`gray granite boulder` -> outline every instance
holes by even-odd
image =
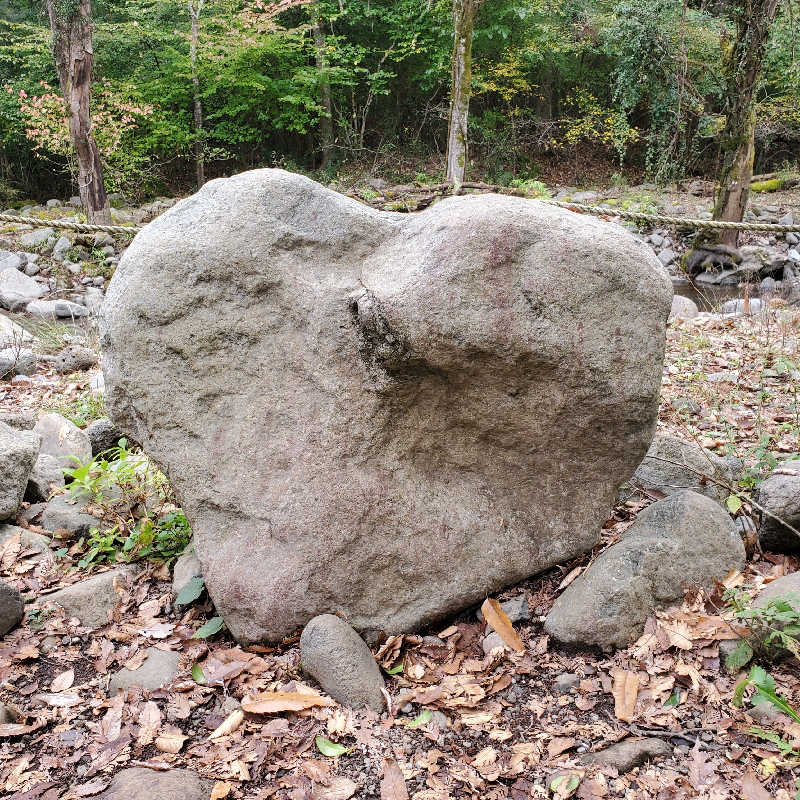
[[[722,580],[730,570],[743,568],[745,561],[744,546],[728,513],[711,499],[688,490],[683,490],[644,509],[618,542],[600,555],[585,572],[563,591],[545,620],[545,631],[561,643],[596,646],[606,649],[627,646],[643,632],[646,619],[655,610],[682,599],[685,589],[692,586],[712,587],[714,580]]]
[[[72,468],[76,466],[75,457],[83,464],[92,458],[92,450],[91,443],[87,434],[66,418],[55,412],[40,414],[33,430],[41,436],[41,453],[55,457],[61,467]]]
[[[800,536],[792,531],[787,525],[800,531],[800,461],[795,461],[778,468],[759,485],[757,500],[769,513],[762,513],[759,537],[763,549],[774,552],[793,553],[800,552]]]
[[[24,603],[19,591],[13,586],[0,579],[0,636],[4,635],[18,624],[24,618]]]
[[[34,431],[20,431],[0,422],[0,521],[14,516],[22,503],[26,487],[40,450],[40,438]]]
[[[0,304],[3,308],[15,310],[42,296],[44,289],[37,281],[15,268],[6,268],[0,272]]]
[[[119,600],[119,596],[115,590],[115,586],[122,588],[132,582],[135,572],[134,567],[126,566],[97,574],[44,597],[39,601],[48,604],[54,604],[63,608],[68,617],[77,617],[86,628],[98,628],[107,624],[109,614],[114,608]]]
[[[107,418],[101,418],[94,421],[87,426],[85,431],[90,440],[92,448],[92,454],[96,455],[117,446],[120,439],[125,437],[123,432],[119,429]]]
[[[177,673],[180,659],[180,653],[173,651],[165,651],[151,646],[147,651],[147,657],[140,667],[135,670],[124,668],[115,673],[110,680],[108,690],[111,695],[134,686],[138,686],[150,690],[161,688],[172,680]]]
[[[57,457],[47,454],[40,454],[29,477],[25,493],[25,500],[34,503],[48,500],[55,490],[64,488],[65,484],[64,474]]]
[[[41,525],[45,530],[70,534],[70,538],[87,535],[91,529],[100,526],[100,520],[85,511],[88,502],[84,497],[76,501],[66,495],[60,495],[51,499],[42,511]]]
[[[119,771],[114,775],[108,788],[97,796],[97,800],[139,800],[143,798],[151,798],[155,800],[208,800],[213,782],[202,778],[192,771],[180,769],[171,769],[159,771],[143,767],[132,767]]]
[[[594,546],[619,484],[631,474],[649,446],[656,419],[671,282],[648,245],[615,225],[520,198],[486,195],[449,198],[416,215],[378,212],[301,176],[278,170],[258,170],[211,182],[142,229],[126,251],[110,283],[100,319],[108,415],[165,468],[195,533],[195,546],[213,602],[239,641],[277,640],[323,612],[341,611],[359,632],[408,631],[433,622]]]
[[[300,645],[301,664],[304,671],[316,679],[326,693],[344,705],[357,709],[367,706],[376,711],[382,710],[384,706],[382,691],[385,685],[381,672],[369,648],[360,636],[345,622],[337,616],[326,614],[315,617],[307,624],[301,636]]]

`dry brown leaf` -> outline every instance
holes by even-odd
[[[178,732],[165,732],[155,739],[155,747],[162,752],[177,754],[182,749],[183,745],[188,737]]]
[[[210,800],[222,800],[228,796],[232,788],[232,784],[224,781],[216,781],[211,791]]]
[[[547,747],[548,757],[553,758],[561,754],[575,745],[576,741],[574,738],[568,737],[556,737],[550,741]]]
[[[509,647],[518,652],[524,652],[525,648],[519,636],[514,629],[510,620],[503,610],[498,602],[492,598],[487,598],[481,606],[481,610],[486,621],[491,627]]]
[[[350,779],[343,776],[337,776],[330,779],[327,785],[323,786],[314,786],[312,793],[312,800],[349,800],[355,793],[360,786]]]
[[[74,669],[69,669],[55,677],[51,685],[51,692],[55,693],[64,691],[68,689],[73,685],[75,676]]]
[[[240,726],[244,718],[244,714],[242,710],[238,709],[229,714],[227,718],[209,735],[208,739],[213,740],[230,734],[236,731]]]
[[[298,711],[319,706],[330,706],[335,704],[330,698],[314,694],[295,692],[265,692],[255,695],[245,697],[242,702],[242,710],[248,713],[260,714],[279,713],[287,711]]]
[[[622,721],[629,722],[633,720],[635,706],[639,688],[639,679],[637,674],[620,668],[615,668],[611,673],[613,680],[612,692],[615,702],[615,716]]]
[[[0,724],[0,738],[7,737],[12,737],[24,735],[32,732],[44,726],[47,722],[41,721],[30,725],[12,723]]]
[[[137,744],[142,748],[153,741],[157,732],[161,725],[162,717],[158,706],[154,701],[149,701],[144,704],[139,714],[138,721],[140,727],[137,739]]]
[[[383,775],[381,780],[380,793],[381,800],[408,800],[409,797],[404,777],[400,768],[395,760],[386,758],[383,762]]]
[[[763,786],[760,782],[757,776],[752,770],[748,769],[741,779],[741,789],[744,800],[771,800],[771,795]]]

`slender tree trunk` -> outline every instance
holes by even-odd
[[[453,0],[454,40],[452,63],[452,76],[446,164],[446,178],[458,187],[465,180],[468,155],[468,118],[471,93],[472,63],[472,42],[474,18],[483,0]]]
[[[321,169],[326,169],[330,162],[331,152],[333,141],[333,131],[332,108],[330,84],[327,72],[326,43],[324,26],[320,18],[318,8],[315,6],[312,12],[313,30],[316,66],[319,74],[320,97],[323,113],[319,122],[319,129],[322,157],[320,165]]]
[[[745,215],[753,169],[755,118],[755,97],[762,72],[762,67],[771,24],[776,12],[777,0],[736,0],[729,8],[737,27],[736,38],[725,55],[726,91],[725,103],[726,121],[720,140],[720,165],[715,193],[714,220],[741,221]],[[724,244],[736,247],[738,231],[724,231],[719,239]]]
[[[198,191],[205,182],[204,147],[203,111],[200,93],[197,62],[197,53],[199,33],[199,17],[204,5],[205,0],[188,0],[187,4],[191,22],[190,56],[193,91],[193,112],[195,135],[194,147],[196,170],[196,180]]]
[[[46,0],[53,40],[53,51],[61,89],[68,115],[70,135],[75,150],[78,169],[78,186],[80,197],[90,223],[99,224],[111,224],[111,218],[109,205],[104,184],[102,165],[98,149],[91,132],[90,91],[93,62],[91,11],[90,0],[74,0],[70,3]]]

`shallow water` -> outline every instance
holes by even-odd
[[[725,285],[683,284],[674,287],[674,294],[686,297],[694,301],[700,311],[712,311],[727,300],[734,299],[742,299],[746,296],[752,298],[760,296],[760,288],[758,284]]]

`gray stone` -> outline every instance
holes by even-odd
[[[12,347],[8,348],[0,349],[0,379],[7,379],[16,375],[31,375],[36,371],[37,359],[32,350],[23,348]]]
[[[54,243],[56,239],[56,234],[54,229],[49,227],[42,227],[24,234],[20,238],[20,244],[24,247],[46,247]]]
[[[732,315],[757,314],[761,312],[763,308],[763,303],[761,299],[757,298],[751,298],[747,301],[740,299],[734,299],[726,301],[721,308],[721,313]]]
[[[37,275],[41,270],[41,269],[38,263],[33,261],[29,261],[24,267],[24,274],[30,277]]]
[[[50,199],[46,201],[46,208],[57,208],[63,206],[62,200],[54,199]]]
[[[97,796],[97,800],[139,800],[144,797],[162,800],[207,800],[211,793],[212,783],[201,778],[195,773],[188,770],[174,769],[159,771],[143,767],[131,767],[115,773],[110,785],[103,793]]]
[[[49,501],[42,512],[41,525],[44,529],[53,532],[68,532],[71,537],[86,536],[92,528],[99,528],[100,520],[85,512],[86,500],[71,504],[66,495],[60,495]]]
[[[328,694],[342,704],[357,709],[367,706],[377,712],[384,708],[384,698],[381,691],[386,686],[380,670],[365,642],[347,623],[337,616],[326,614],[315,617],[304,627],[300,642],[300,656],[303,670],[314,678]]]
[[[63,261],[67,252],[72,248],[73,242],[67,237],[62,235],[57,241],[53,247],[52,256],[53,260],[59,262]]]
[[[65,478],[57,457],[43,453],[39,455],[29,478],[25,494],[25,500],[32,502],[47,501],[55,490],[62,489],[65,485]]]
[[[785,226],[794,226],[794,221],[793,214],[790,212],[783,216],[778,219],[778,224]]]
[[[491,630],[484,638],[482,642],[482,648],[485,654],[489,654],[494,649],[500,647],[509,649],[504,641],[497,632]]]
[[[574,673],[561,673],[556,679],[554,683],[555,689],[561,693],[565,693],[579,685],[581,680],[580,676]]]
[[[41,453],[56,456],[61,467],[72,468],[76,466],[76,458],[81,463],[87,463],[92,458],[92,448],[88,435],[69,420],[54,411],[39,415],[34,431],[41,436]]]
[[[628,739],[593,753],[582,755],[579,759],[580,764],[616,768],[621,775],[650,761],[658,761],[670,758],[673,754],[673,747],[666,741],[659,738],[652,737],[640,739]]]
[[[92,350],[84,346],[76,344],[71,344],[56,355],[46,359],[51,368],[57,372],[63,374],[88,370],[96,366],[98,362],[98,357]]]
[[[50,539],[47,537],[24,528],[9,524],[0,524],[0,548],[3,548],[10,539],[18,535],[23,550],[32,550],[41,554],[46,553],[50,553]]]
[[[23,500],[26,486],[40,450],[40,437],[32,431],[20,431],[0,422],[0,520],[8,519],[16,514]]]
[[[659,253],[658,257],[662,264],[666,267],[672,264],[677,258],[677,254],[673,250],[669,249],[665,249]]]
[[[531,616],[527,596],[522,594],[500,603],[501,608],[512,623],[525,622],[530,620]],[[479,608],[477,615],[479,621],[483,622],[483,614]]]
[[[39,600],[47,604],[54,604],[63,608],[68,617],[77,617],[86,628],[98,628],[107,624],[109,614],[117,604],[119,597],[114,588],[115,583],[123,585],[131,582],[135,572],[132,567],[122,567],[95,575],[44,597]]]
[[[42,295],[44,291],[41,285],[34,279],[26,275],[15,268],[8,268],[0,272],[0,306],[12,310],[29,303]]]
[[[755,607],[762,608],[766,607],[770,600],[777,598],[786,599],[795,611],[800,612],[800,571],[796,571],[772,581],[764,586],[753,604]]]
[[[654,247],[661,247],[664,242],[664,237],[656,233],[654,233],[649,236],[649,240]]]
[[[124,668],[115,673],[110,680],[108,690],[111,695],[135,686],[150,690],[154,690],[162,687],[169,683],[177,674],[180,658],[180,654],[174,651],[165,651],[151,646],[147,651],[147,657],[140,667],[134,671]]]
[[[195,577],[202,577],[202,566],[193,549],[191,546],[179,556],[174,565],[173,570],[173,579],[172,586],[173,594],[177,596],[184,587]]]
[[[707,476],[732,486],[740,475],[732,463],[703,448],[695,442],[688,442],[672,435],[659,433],[655,437],[648,452],[628,483],[632,487],[647,491],[654,489],[667,495],[686,489],[703,494],[723,504],[731,492],[727,489],[703,477]],[[619,494],[630,494],[630,489],[624,485]]]
[[[85,317],[89,314],[89,310],[84,306],[70,301],[62,300],[35,300],[26,305],[25,310],[28,314],[69,319]]]
[[[19,591],[13,586],[0,579],[0,636],[4,635],[18,624],[24,618],[24,603]]]
[[[92,454],[96,456],[100,453],[108,450],[117,446],[120,439],[124,437],[124,433],[117,428],[108,418],[101,418],[90,423],[85,430],[90,440],[92,448]]]
[[[5,424],[16,430],[25,430],[32,431],[36,422],[36,418],[34,412],[20,411],[0,411],[0,422]]]
[[[445,199],[417,215],[377,212],[300,176],[277,170],[259,170],[212,182],[146,227],[128,247],[108,289],[100,327],[109,416],[166,469],[195,532],[195,546],[213,602],[239,641],[277,640],[323,611],[341,611],[360,632],[408,631],[433,622],[594,545],[619,482],[631,473],[650,441],[656,416],[671,283],[649,246],[609,224],[521,198],[481,195]],[[588,254],[593,266],[574,281],[565,279]],[[242,493],[244,480],[258,489]]]
[[[21,269],[25,262],[19,254],[6,251],[0,249],[0,271],[7,269]]]
[[[773,515],[778,517],[793,528],[800,530],[800,461],[786,463],[774,471],[758,487],[757,499],[760,505]],[[759,537],[762,548],[772,552],[795,553],[800,552],[800,537],[792,532],[786,525],[765,512],[762,516]]]
[[[80,196],[71,196],[67,202],[67,205],[72,208],[78,209],[82,208],[82,202]]]
[[[787,243],[791,245],[795,245],[800,244],[800,234],[793,232],[788,232],[785,237]]]
[[[675,397],[669,402],[672,408],[680,413],[696,416],[701,414],[702,410],[700,404],[690,398],[680,397]]]
[[[722,580],[730,570],[743,568],[745,561],[744,546],[729,515],[713,500],[685,489],[644,509],[618,542],[599,556],[593,564],[560,595],[545,621],[545,631],[562,643],[596,646],[606,649],[627,646],[642,633],[646,619],[654,610],[680,600],[687,586],[712,587],[714,580]]]
[[[104,292],[99,288],[92,285],[86,291],[84,298],[85,305],[91,314],[99,314],[102,308],[102,305],[104,301]],[[90,278],[86,278],[90,282],[95,279]]]
[[[100,248],[108,246],[114,247],[115,241],[111,234],[104,232],[95,232],[93,239],[93,246],[96,248]]]
[[[699,312],[696,304],[690,299],[677,294],[673,296],[671,309],[669,316],[670,321],[677,319],[691,319],[696,318]]]

